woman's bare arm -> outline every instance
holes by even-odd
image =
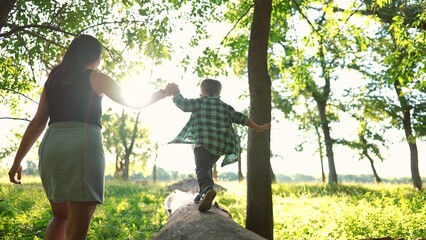
[[[20,145],[16,154],[14,160],[13,164],[8,174],[11,182],[18,184],[20,184],[21,174],[22,169],[21,164],[22,160],[26,155],[44,130],[49,119],[48,106],[45,91],[43,88],[40,99],[37,111],[35,115],[27,127],[22,139]]]

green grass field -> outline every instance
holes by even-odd
[[[386,237],[412,239],[426,239],[426,193],[417,191],[406,185],[367,185],[343,184],[333,188],[322,184],[273,184],[274,223],[274,239],[359,239],[371,237]],[[89,232],[88,239],[150,239],[168,221],[163,206],[163,201],[168,194],[164,184],[152,184],[142,185],[137,183],[108,181],[106,185],[105,198],[105,204],[99,206],[93,218]],[[0,181],[0,239],[43,239],[44,230],[51,216],[49,205],[38,178],[33,178],[21,185],[13,185],[4,180]],[[216,201],[231,212],[234,220],[244,227],[246,199],[245,183],[233,183],[220,182],[228,191],[219,193]]]

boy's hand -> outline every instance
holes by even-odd
[[[168,96],[174,95],[180,92],[178,85],[174,83],[169,83],[164,90],[164,91],[167,97]]]
[[[271,123],[269,123],[259,126],[259,129],[257,129],[257,132],[262,132],[270,129],[271,127]]]

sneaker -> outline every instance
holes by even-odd
[[[202,197],[202,194],[200,193],[198,193],[194,199],[194,203],[198,204],[200,201]]]
[[[206,211],[210,209],[213,201],[216,195],[216,191],[212,188],[214,187],[209,187],[204,190],[203,189],[204,195],[198,207],[198,210],[201,211]]]

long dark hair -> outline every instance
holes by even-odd
[[[76,37],[75,37],[69,46],[61,62],[56,66],[52,69],[45,84],[46,88],[47,87],[54,85],[58,83],[69,85],[76,79],[76,77],[86,70],[88,65],[92,63],[97,60],[100,56],[102,52],[102,46],[99,41],[95,38],[89,35],[81,35]]]

